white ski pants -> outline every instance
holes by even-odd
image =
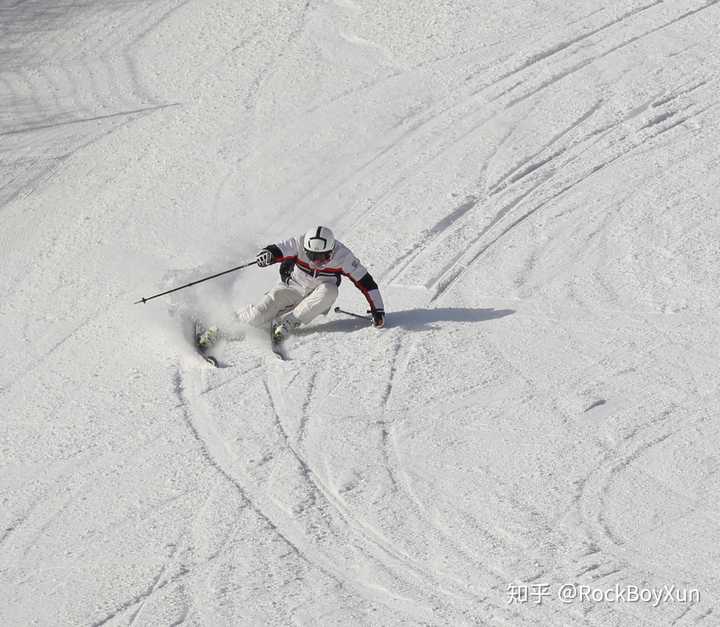
[[[327,313],[338,296],[338,286],[332,283],[323,283],[308,293],[300,286],[281,283],[267,292],[261,301],[238,314],[239,319],[253,326],[261,326],[268,323],[280,315],[290,311],[300,323],[306,324],[319,315]]]

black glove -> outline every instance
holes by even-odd
[[[373,320],[373,326],[377,328],[382,328],[384,325],[384,319],[385,317],[384,310],[377,309],[371,311],[372,316]]]
[[[257,252],[256,258],[258,267],[265,267],[271,265],[275,259],[273,253],[269,249],[265,248]]]
[[[289,285],[290,278],[295,266],[295,262],[291,259],[287,259],[280,264],[279,273],[280,273],[281,281],[286,284]]]

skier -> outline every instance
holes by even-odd
[[[348,277],[367,299],[374,326],[380,328],[384,326],[384,310],[382,298],[376,283],[370,274],[348,248],[342,242],[336,241],[330,228],[319,226],[306,232],[304,236],[291,238],[265,247],[258,252],[256,257],[259,268],[280,262],[280,282],[266,294],[260,302],[238,313],[238,319],[248,325],[259,327],[275,321],[272,330],[273,341],[280,342],[301,324],[307,324],[319,315],[328,313],[337,297],[342,276]],[[217,327],[210,327],[199,339],[200,346],[210,346],[217,338]]]

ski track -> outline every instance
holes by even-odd
[[[298,428],[297,445],[300,447],[306,435],[308,426],[310,419],[309,409],[311,405],[312,400],[318,374],[317,372],[313,372],[308,382],[306,395],[302,405],[302,411],[300,423]],[[287,384],[289,388],[292,384],[294,378]],[[269,388],[268,390],[268,395],[270,396]]]
[[[164,581],[160,581],[168,566],[169,560],[161,568],[156,578],[152,580],[143,592],[120,604],[111,612],[103,618],[91,623],[92,627],[100,627],[113,621],[132,611],[132,615],[128,624],[132,625],[136,618],[147,603],[155,598],[159,592],[163,591],[167,588],[183,582],[187,579],[201,574],[193,571],[183,571],[176,575],[170,577]]]
[[[6,131],[0,119],[0,136],[11,137],[22,135],[12,158],[11,164],[24,165],[29,173],[26,183],[19,186],[12,178],[6,185],[0,180],[0,210],[21,195],[27,195],[41,182],[47,179],[59,165],[80,150],[107,136],[133,120],[179,103],[154,103],[148,93],[139,84],[129,51],[166,19],[176,8],[171,9],[158,17],[153,17],[154,10],[139,13],[129,7],[121,14],[129,31],[136,24],[145,23],[145,30],[126,46],[123,64],[116,65],[102,60],[102,50],[98,54],[99,61],[92,65],[75,58],[72,48],[60,45],[57,39],[48,39],[41,34],[47,29],[50,33],[61,32],[72,23],[75,6],[63,13],[37,12],[31,5],[24,10],[19,3],[8,9],[20,23],[37,24],[43,17],[36,40],[25,48],[32,54],[16,67],[9,66],[0,73],[0,83],[4,88],[5,97],[10,104],[22,103],[23,115]],[[127,80],[129,92],[138,96],[137,100],[126,100],[124,110],[100,115],[91,113],[90,102],[104,103],[108,87],[124,87]],[[23,159],[22,155],[35,153],[39,131],[63,130],[68,126],[70,147],[55,153],[53,143],[43,152]],[[105,51],[120,46],[119,39],[124,34],[119,28],[116,35],[105,38]],[[45,101],[48,93],[55,95],[49,116]],[[67,97],[61,101],[59,96],[68,86],[71,90],[69,103]],[[108,84],[99,85],[95,78],[102,73]],[[22,81],[29,94],[18,91],[15,86]],[[91,89],[90,93],[78,93],[80,83]],[[53,60],[49,67],[43,63],[45,57]],[[58,48],[53,50],[48,47],[57,41]],[[108,126],[97,122],[110,122]],[[91,30],[86,36],[95,34]],[[64,22],[57,23],[64,16]]]
[[[453,551],[459,558],[476,567],[486,571],[493,577],[498,588],[510,580],[507,573],[495,571],[484,564],[476,557],[469,553],[440,527],[435,524],[427,508],[412,488],[412,482],[406,469],[401,465],[395,436],[392,428],[394,423],[401,418],[402,414],[390,408],[390,395],[392,391],[392,383],[398,375],[398,372],[403,373],[407,367],[407,355],[418,348],[417,342],[413,342],[404,351],[399,336],[396,341],[389,380],[388,388],[383,396],[384,415],[391,414],[390,418],[385,417],[382,422],[381,445],[383,462],[390,480],[392,491],[400,502],[395,506],[407,515],[411,514],[424,524],[431,535],[439,537],[442,543]],[[497,610],[502,606],[496,606]]]
[[[406,554],[393,547],[389,540],[380,532],[354,516],[294,447],[284,425],[279,406],[268,381],[264,380],[263,386],[268,397],[273,414],[274,428],[282,443],[282,448],[289,452],[298,465],[301,478],[310,488],[309,497],[303,502],[301,510],[296,512],[300,519],[313,510],[317,510],[331,536],[335,538],[336,550],[348,544],[362,550],[365,558],[395,580],[400,588],[417,588],[419,580],[424,584],[416,590],[416,604],[421,599],[435,598],[438,573],[431,574]],[[465,585],[446,573],[442,578],[442,590],[453,590],[452,597],[472,599],[475,604],[492,607],[494,612],[505,612],[500,600],[494,603],[487,598],[481,598],[465,589]],[[324,560],[307,548],[302,551],[305,560],[315,565],[324,561],[329,564],[330,554]],[[460,607],[453,610],[436,600],[433,604],[436,608],[444,607],[443,614],[448,611],[462,616],[468,611]],[[289,523],[277,520],[272,523],[278,529]],[[313,540],[312,536],[301,543],[317,543],[320,539]],[[348,580],[343,584],[359,592]],[[210,414],[201,413],[206,419],[210,419]],[[385,464],[390,473],[390,461]],[[392,607],[389,599],[385,604]],[[340,526],[335,522],[339,516]],[[207,448],[214,446],[208,443]]]
[[[155,592],[161,579],[167,570],[169,564],[172,560],[177,552],[177,545],[180,539],[180,537],[175,540],[175,541],[173,550],[169,558],[162,566],[157,575],[152,582],[147,592],[141,597],[142,599],[138,605],[137,609],[133,613],[128,624],[129,627],[135,624],[143,609],[147,601]]]
[[[329,562],[311,549],[307,539],[301,540],[303,546],[298,545],[295,540],[291,540],[280,528],[272,518],[255,503],[254,498],[250,497],[245,486],[232,476],[229,471],[224,469],[219,461],[214,458],[210,451],[217,447],[226,448],[225,444],[218,440],[211,441],[203,438],[195,426],[195,419],[191,411],[198,411],[195,401],[188,401],[183,383],[182,375],[178,372],[176,383],[185,403],[192,402],[195,409],[191,410],[186,406],[186,422],[201,445],[207,460],[224,477],[233,484],[243,498],[257,515],[263,519],[268,526],[291,550],[298,557],[312,567],[316,568],[342,588],[347,587],[357,593],[356,585],[352,582],[343,578]],[[272,403],[275,420],[275,428],[282,438],[286,449],[289,450],[301,468],[303,478],[310,484],[315,495],[327,498],[326,492],[321,490],[314,477],[312,472],[290,444],[287,434],[274,407],[274,401],[266,382],[264,386]],[[201,413],[203,421],[209,421],[208,411],[203,409]],[[205,428],[209,429],[208,434],[212,433],[212,426],[206,423]]]
[[[613,530],[606,511],[609,487],[619,480],[622,474],[628,471],[631,465],[649,452],[689,426],[673,427],[668,430],[667,419],[673,412],[669,410],[663,413],[659,419],[635,430],[625,442],[621,451],[607,451],[604,459],[578,486],[577,504],[582,516],[590,545],[596,548],[593,553],[593,562],[598,562],[580,572],[578,576],[600,568],[601,564],[612,569],[598,575],[594,580],[614,576],[636,581],[638,571],[644,580],[657,581],[659,588],[669,580],[677,580],[678,573],[669,570],[655,559],[630,548],[630,544]],[[693,605],[682,611],[673,622],[674,625],[689,612],[697,613],[707,604],[701,601],[701,607]],[[665,520],[657,523],[656,527],[673,521]],[[698,513],[698,508],[694,507],[690,513]],[[633,577],[629,577],[629,569],[635,573]],[[707,611],[712,612],[715,607],[708,607]],[[654,529],[650,528],[642,532],[647,533]],[[712,523],[712,518],[708,515],[708,522]],[[683,500],[688,498],[678,494]],[[613,568],[614,563],[620,565]]]
[[[320,572],[334,582],[341,589],[355,590],[355,585],[336,571],[336,567],[315,552],[308,543],[310,539],[297,537],[292,539],[281,529],[282,521],[277,521],[256,503],[256,499],[261,498],[258,493],[251,497],[247,487],[232,475],[230,470],[223,468],[223,463],[214,457],[211,451],[217,448],[227,449],[227,445],[211,434],[212,428],[207,408],[200,408],[199,403],[184,388],[184,377],[179,370],[176,379],[179,392],[182,396],[187,424],[202,447],[203,452],[210,464],[228,481],[232,484],[250,508],[289,549],[292,554]],[[310,483],[316,495],[320,495],[319,488],[312,478],[311,471],[290,445],[287,435],[277,413],[275,413],[275,428],[284,440],[286,448],[291,452],[301,468],[304,479]],[[204,422],[203,429],[208,435],[202,437],[195,425],[198,419]],[[268,398],[272,401],[272,396],[266,382],[264,384]],[[186,373],[186,376],[198,376],[193,373]],[[226,454],[231,454],[228,450]]]
[[[387,385],[383,393],[381,401],[382,405],[382,416],[378,422],[380,429],[380,444],[382,460],[386,470],[390,484],[391,491],[395,493],[398,489],[398,482],[395,474],[391,466],[389,455],[390,442],[392,442],[392,429],[394,418],[388,418],[390,401],[398,371],[402,372],[404,368],[398,368],[398,363],[401,357],[403,349],[402,338],[398,335],[395,340],[390,366]]]
[[[227,472],[213,456],[207,442],[201,437],[200,433],[195,425],[192,412],[189,406],[182,373],[178,369],[174,379],[176,393],[181,402],[183,411],[183,416],[188,427],[201,447],[202,453],[206,460],[215,470],[235,487],[242,498],[268,525],[296,554],[301,555],[301,553],[297,547],[280,533],[272,522],[253,502],[248,496],[242,485],[231,475]]]
[[[601,109],[602,103],[601,99],[574,123],[554,137],[544,147],[518,164],[487,190],[487,195],[492,196],[505,189],[509,184],[516,183],[545,166],[558,171],[570,164],[573,158],[559,164],[556,159],[578,144],[558,148],[553,154],[530,166],[522,172],[517,171],[537,157],[561,138],[581,125]],[[388,266],[394,269],[389,282],[400,281],[401,275],[420,257],[432,248],[435,239],[441,240],[445,230],[457,222],[462,226],[462,222],[472,220],[476,217],[469,211],[475,206],[482,207],[482,198],[471,197],[477,201],[465,210],[464,204],[449,214],[448,218],[442,220],[421,239],[415,242],[410,249]],[[531,96],[537,94],[550,85],[597,60],[601,59],[646,36],[652,34],[711,7],[718,0],[712,0],[707,5],[687,12],[637,37],[633,37],[601,54],[579,62],[568,71],[553,77],[521,98],[511,99],[500,106],[500,110],[510,109]],[[464,108],[471,99],[491,87],[496,86],[506,79],[522,72],[532,65],[545,61],[570,47],[575,42],[571,41],[538,55],[530,61],[503,75],[496,81],[472,93],[459,103],[430,114],[427,120],[414,126],[402,139],[415,138],[415,134],[424,126],[433,122],[438,122],[443,115],[457,108]],[[436,299],[449,287],[465,268],[445,282],[441,280],[442,275],[447,273],[464,255],[460,253],[448,263],[440,274],[426,283],[431,287],[440,283],[432,300]],[[493,220],[481,230],[475,240],[466,243],[465,248],[475,247],[479,240],[512,209],[534,190],[530,190],[498,212]],[[456,146],[458,142],[472,135],[496,116],[490,115],[469,131],[468,135],[452,140],[435,152],[425,163],[431,163],[449,149]],[[629,12],[599,29],[604,29],[620,23],[628,18],[662,4],[662,0]],[[601,135],[592,145],[600,141],[606,131],[619,127],[619,122],[603,129],[597,129],[580,139],[580,144],[593,138],[597,134]],[[638,131],[654,126],[674,116],[677,112],[673,111],[655,116],[653,124],[649,122],[640,127]],[[658,135],[667,132],[687,120],[690,116],[659,130]],[[616,159],[597,164],[590,175],[603,169]],[[515,226],[534,212],[537,207],[510,225]],[[638,145],[634,145],[615,158],[629,155]],[[407,181],[403,177],[392,182],[395,187]],[[383,200],[382,195],[373,203],[376,207]],[[641,109],[651,104],[659,106],[667,102],[654,103],[650,102]],[[576,184],[584,183],[587,177],[581,177]],[[707,81],[701,81],[698,86],[684,93],[689,93]],[[559,198],[559,194],[550,198],[548,202]],[[547,177],[547,182],[552,181],[552,173]],[[592,32],[578,40],[590,37]],[[652,136],[642,141],[652,141]],[[519,175],[514,179],[510,178],[515,174]],[[479,252],[469,263],[479,256]],[[503,181],[508,179],[508,183],[504,185]],[[506,228],[501,235],[510,230]],[[573,185],[562,191],[568,191]],[[629,116],[624,122],[634,116]],[[481,252],[488,248],[484,246]]]
[[[450,261],[435,278],[431,279],[429,287],[436,287],[431,301],[434,301],[444,294],[469,266],[474,262],[491,246],[495,244],[515,227],[543,207],[554,201],[578,185],[585,183],[588,179],[620,159],[627,158],[637,149],[667,131],[679,125],[673,124],[646,138],[642,138],[626,149],[616,151],[616,155],[594,166],[589,172],[582,174],[574,181],[564,187],[558,192],[534,206],[501,230],[502,231],[487,243],[481,243],[483,236],[487,233],[515,208],[523,203],[527,197],[553,181],[556,174],[552,173],[527,190],[498,212],[490,223],[480,231],[476,238],[467,243],[466,252],[462,252]],[[554,172],[559,172],[577,158],[571,157],[563,164],[554,164],[554,158],[564,153],[564,150],[560,150],[530,172],[535,171],[546,165],[551,165]],[[654,123],[641,126],[639,130],[650,128],[671,117],[674,112],[659,119]],[[462,264],[458,270],[452,270],[458,264]],[[468,261],[460,261],[464,257]]]
[[[412,516],[424,525],[427,532],[437,539],[457,557],[487,573],[494,581],[494,594],[499,595],[494,600],[487,595],[481,597],[467,589],[466,583],[449,573],[438,571],[432,574],[422,568],[421,563],[411,564],[409,555],[393,551],[393,555],[412,570],[426,578],[440,578],[442,591],[453,598],[472,600],[473,606],[491,608],[490,617],[508,613],[500,597],[503,584],[510,580],[509,575],[487,567],[479,557],[470,555],[449,535],[433,523],[432,517],[420,500],[413,492],[407,479],[402,483],[395,477],[401,471],[392,433],[392,426],[396,413],[390,407],[392,381],[402,374],[407,365],[406,355],[418,346],[414,343],[406,350],[399,335],[394,345],[390,368],[389,384],[381,399],[384,417],[380,422],[380,455],[390,482],[390,489],[397,501],[392,508],[401,511],[406,518]],[[321,481],[314,471],[307,468],[306,462],[302,461],[306,477],[315,476],[314,484],[320,493],[333,503],[339,513],[352,529],[361,528],[371,532],[369,538],[365,532],[365,541],[380,547],[384,551],[390,551],[391,541],[378,530],[367,527],[342,502],[334,492],[329,492],[326,482],[333,483],[332,477]],[[454,611],[473,623],[479,619],[461,606],[452,609],[452,603],[441,614]],[[366,557],[377,562],[389,573],[394,566],[371,551],[367,551]],[[277,413],[277,405],[273,403],[278,427],[283,433],[283,440],[288,443],[288,437],[281,425],[282,421]],[[425,591],[425,595],[432,595],[431,590],[436,589],[438,584],[434,583]],[[443,606],[436,603],[437,608]]]
[[[366,528],[361,521],[352,518],[351,514],[342,506],[336,496],[332,494],[328,488],[321,483],[320,479],[291,445],[289,438],[284,428],[268,384],[265,381],[264,385],[273,409],[276,429],[280,433],[285,447],[290,450],[300,467],[303,478],[311,487],[314,497],[309,505],[323,507],[319,502],[321,500],[333,508],[339,515],[348,529],[359,533],[365,537],[364,541],[373,543],[383,552],[388,552],[404,566],[410,566],[411,570],[416,570],[413,566],[406,563],[407,557],[397,554],[391,550],[388,542],[377,531]],[[383,569],[388,573],[393,573],[388,565],[371,552],[366,552],[366,557],[383,565]],[[344,539],[341,535],[337,535],[338,543],[342,543]],[[339,534],[339,530],[331,530],[335,534]],[[367,537],[367,532],[371,533],[373,537]],[[419,574],[425,575],[420,570]],[[398,577],[394,573],[392,577]]]

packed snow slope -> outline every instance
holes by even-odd
[[[372,2],[368,0],[90,0],[80,3],[0,0],[0,323],[3,359],[0,375],[0,625],[605,625],[720,624],[720,389],[718,381],[720,278],[720,2],[716,0],[524,0]],[[288,342],[291,361],[278,361],[258,334],[219,347],[227,368],[212,369],[193,353],[181,329],[182,310],[224,323],[276,281],[276,269],[253,269],[140,306],[136,299],[250,260],[259,247],[320,223],[330,226],[373,272],[388,303],[386,330],[331,313]],[[557,598],[563,583],[603,590],[620,587],[696,589],[697,595],[654,602]],[[363,296],[346,282],[337,304],[363,312]],[[510,591],[542,584],[550,595],[514,603]]]

